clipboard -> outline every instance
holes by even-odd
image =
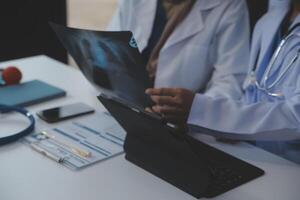
[[[112,97],[102,94],[97,97],[111,114],[127,132],[127,134],[124,145],[125,156],[127,160],[182,190],[197,198],[205,197],[209,198],[217,196],[263,175],[265,171],[197,140],[181,131],[173,125],[167,123],[159,116],[144,111],[136,107],[130,106]]]

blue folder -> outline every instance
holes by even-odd
[[[13,106],[26,106],[39,103],[50,100],[56,98],[61,97],[66,95],[65,91],[61,89],[48,84],[42,81],[38,80],[32,80],[34,81],[30,81],[15,85],[0,87],[0,104],[10,105]]]

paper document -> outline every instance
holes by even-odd
[[[92,117],[70,122],[64,125],[59,126],[52,129],[37,132],[25,138],[25,142],[34,150],[74,170],[80,169],[95,163],[117,155],[123,152],[123,146],[126,133],[114,119],[107,113],[103,113],[90,116]]]

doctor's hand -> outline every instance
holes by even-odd
[[[175,123],[186,123],[186,122],[188,118],[193,101],[195,94],[191,91],[185,89],[177,88],[152,88],[146,90],[146,94],[150,95],[151,99],[157,104],[152,107],[152,111],[156,113],[160,114],[165,117],[168,121]]]

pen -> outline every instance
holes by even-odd
[[[45,131],[42,131],[41,134],[42,134],[48,138],[49,138],[53,140],[61,145],[66,147],[68,148],[74,153],[80,156],[81,157],[91,157],[91,152],[80,149],[76,147],[70,145],[63,141],[56,139],[55,136],[50,134]]]
[[[31,143],[30,146],[31,148],[37,152],[42,154],[47,157],[59,163],[61,163],[65,160],[64,159],[58,156],[47,151],[40,147],[36,144],[35,143]]]

